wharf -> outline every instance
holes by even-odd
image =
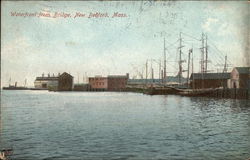
[[[236,89],[220,88],[216,88],[198,89],[182,89],[169,87],[166,87],[162,88],[149,88],[145,89],[143,93],[145,94],[152,95],[171,95],[171,94],[183,96],[196,97],[209,97],[222,98],[241,99],[250,99],[250,90],[246,89]]]
[[[219,88],[198,89],[182,89],[168,86],[158,87],[138,87],[132,86],[134,87],[128,87],[124,89],[118,90],[113,91],[116,92],[130,92],[141,93],[149,95],[176,95],[194,97],[208,97],[221,98],[242,99],[250,99],[250,90],[248,89],[239,89]],[[6,90],[49,90],[47,89],[32,88],[22,87],[14,87],[10,86],[12,87],[4,87],[1,89]],[[74,91],[95,92],[107,92],[107,90],[102,90],[104,89],[97,90],[85,89],[83,90],[71,90]]]
[[[6,90],[49,90],[47,89],[43,89],[35,88],[21,87],[14,87],[10,86],[12,87],[4,87],[1,89]]]

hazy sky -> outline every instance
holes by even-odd
[[[13,84],[16,80],[22,86],[26,77],[28,85],[32,86],[36,76],[41,76],[42,73],[61,73],[65,71],[70,73],[75,77],[74,81],[77,82],[77,75],[80,75],[80,83],[85,72],[88,76],[114,74],[123,74],[130,73],[130,77],[138,75],[138,72],[142,72],[144,66],[147,59],[154,59],[158,60],[163,57],[163,39],[165,36],[167,49],[167,69],[168,75],[175,75],[177,72],[177,52],[179,33],[182,32],[183,44],[183,58],[187,59],[188,50],[193,46],[194,50],[194,57],[195,71],[199,72],[199,65],[201,41],[200,42],[202,32],[206,33],[208,37],[209,64],[209,70],[216,72],[218,67],[223,63],[223,57],[227,54],[229,60],[232,66],[246,66],[249,61],[249,4],[247,1],[235,2],[231,1],[227,2],[222,2],[208,1],[202,2],[196,1],[192,2],[188,1],[172,2],[152,2],[146,1],[140,2],[126,1],[122,2],[112,1],[106,2],[100,1],[82,2],[78,1],[74,2],[63,1],[55,2],[42,1],[36,2],[13,2],[1,1],[2,5],[1,16],[1,85],[8,85],[10,76]],[[92,18],[88,18],[88,14],[97,12],[102,13],[107,13],[110,17]],[[70,14],[72,17],[65,18],[61,17],[53,18],[55,12]],[[122,13],[126,17],[111,17],[115,12]],[[87,16],[74,18],[77,11]],[[155,75],[158,75],[158,65],[154,62]],[[53,17],[44,17],[46,13]],[[43,16],[38,15],[43,12]]]

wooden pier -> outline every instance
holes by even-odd
[[[163,88],[148,88],[143,90],[144,95],[145,94],[152,95],[177,95],[193,97],[209,97],[222,98],[241,99],[250,99],[250,93],[249,89],[238,89],[218,88],[200,89],[182,89],[167,87]]]

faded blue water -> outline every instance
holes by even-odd
[[[14,152],[11,158],[16,159],[34,160],[43,159],[121,159],[125,160],[156,159],[230,159],[234,160],[250,158],[250,104],[249,100],[214,99],[206,98],[193,98],[177,96],[150,96],[141,94],[131,93],[99,92],[58,92],[36,91],[1,91],[1,108],[0,149],[7,148],[13,148]]]

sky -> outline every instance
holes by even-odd
[[[155,78],[158,78],[159,64],[160,59],[162,64],[164,48],[164,39],[165,37],[167,60],[167,76],[177,75],[178,69],[177,63],[178,59],[178,50],[180,34],[183,42],[182,57],[187,62],[188,49],[193,48],[194,72],[200,72],[199,68],[201,41],[202,32],[207,35],[208,51],[208,69],[212,72],[216,72],[222,69],[224,62],[224,57],[227,55],[230,68],[237,66],[250,66],[249,53],[249,3],[246,1],[218,1],[170,1],[166,2],[160,1],[91,1],[87,2],[75,1],[1,1],[2,6],[1,11],[1,86],[8,86],[10,78],[12,84],[17,81],[19,86],[23,85],[26,78],[28,86],[33,86],[35,78],[44,74],[56,74],[66,72],[70,73],[74,78],[74,83],[83,82],[88,76],[103,75],[124,75],[129,72],[131,78],[138,78],[141,73],[145,74],[145,64],[148,59],[148,66],[154,68],[154,72]],[[89,15],[94,13],[108,15],[108,17],[89,17]],[[76,13],[86,14],[84,17],[75,17]],[[116,13],[123,17],[111,17]],[[183,63],[183,68],[187,69],[187,63]],[[72,17],[62,17],[63,13]],[[61,15],[54,17],[57,12]]]

